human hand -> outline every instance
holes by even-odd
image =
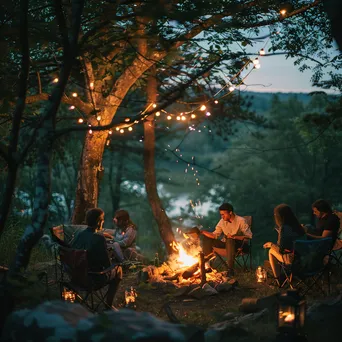
[[[114,239],[112,235],[108,233],[104,232],[103,231],[103,236],[106,238],[111,240]]]
[[[266,242],[263,246],[264,249],[271,248],[272,244],[271,242]]]

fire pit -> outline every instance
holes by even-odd
[[[152,284],[154,287],[168,289],[176,295],[186,295],[199,299],[209,295],[215,295],[220,292],[229,291],[237,285],[237,281],[227,276],[227,271],[219,272],[210,266],[210,261],[216,257],[214,253],[204,256],[198,241],[191,239],[187,234],[183,234],[186,239],[180,243],[174,242],[171,244],[175,252],[169,259],[158,267],[154,266],[148,266],[142,269],[139,273],[139,281]]]

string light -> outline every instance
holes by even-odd
[[[52,82],[54,83],[58,83],[59,79],[58,78],[54,78]]]
[[[94,87],[94,83],[92,82],[90,82],[90,89],[93,89]]]
[[[93,132],[90,128],[89,133],[90,134],[94,133]]]
[[[71,105],[69,108],[69,110],[74,110],[75,108],[75,106]]]
[[[72,97],[75,97],[75,99],[78,95],[75,91],[73,94],[72,92]]]
[[[134,129],[132,127],[128,127],[128,131],[132,131]]]
[[[185,121],[186,119],[185,115],[184,117],[183,115],[181,118],[182,121]]]
[[[204,105],[203,104],[200,108],[201,111],[205,111],[206,110],[206,106]]]
[[[116,127],[116,131],[119,131],[121,129],[118,127]]]
[[[264,54],[265,56],[265,52],[264,48],[261,48],[259,52],[259,55],[263,56]]]
[[[261,65],[259,64],[255,64],[257,65],[254,65],[255,70],[256,69],[260,69]]]
[[[229,88],[229,92],[233,92],[235,90],[235,86],[230,86]]]
[[[167,117],[167,120],[171,120],[172,118],[169,114]]]
[[[254,66],[255,65],[258,65],[260,63],[258,58],[255,58],[253,61]]]
[[[130,122],[130,118],[125,118],[124,122],[125,121],[126,122]]]
[[[284,16],[285,16],[287,12],[286,9],[281,9],[280,12],[281,15]]]
[[[120,132],[121,134],[124,133],[124,129],[120,129]]]
[[[180,116],[177,116],[176,119],[179,120],[180,120]]]
[[[210,112],[206,112],[206,116],[211,116],[211,113]],[[200,132],[200,131],[199,130],[199,132]]]
[[[108,140],[107,138],[106,145],[107,146],[109,146],[110,142],[109,138]]]
[[[214,103],[217,104],[220,102],[217,100],[215,100]]]
[[[101,115],[98,115],[96,119],[98,120],[96,121],[100,121],[101,119]]]
[[[157,106],[154,102],[152,105],[153,108],[156,108]]]
[[[197,117],[196,116],[195,114],[191,114],[191,118],[193,119]]]
[[[108,134],[109,133],[111,136],[112,134],[112,130],[109,130]]]
[[[158,111],[155,113],[155,116],[158,116],[156,117],[160,116],[161,113]]]
[[[81,118],[79,118],[78,121],[78,123],[83,123],[85,121]]]

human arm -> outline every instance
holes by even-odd
[[[252,232],[249,225],[248,224],[245,219],[241,217],[240,220],[239,224],[238,233],[234,235],[227,234],[226,236],[233,239],[242,241],[243,240],[252,238]]]
[[[306,233],[306,236],[310,238],[311,239],[320,239],[329,237],[333,237],[333,232],[330,230],[324,230],[322,233],[322,235],[316,235],[308,233]]]
[[[136,230],[132,227],[128,227],[124,233],[123,235],[117,236],[116,237],[116,241],[120,246],[126,248],[126,247],[130,247],[134,241],[136,237]]]

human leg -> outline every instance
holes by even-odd
[[[106,304],[110,307],[111,307],[115,296],[119,287],[119,285],[123,277],[123,273],[122,268],[121,266],[116,266],[111,272],[108,279],[109,283],[109,288],[107,294],[106,300]]]
[[[202,248],[204,255],[207,255],[213,252],[213,247],[221,248],[225,248],[225,243],[220,240],[211,238],[204,235],[201,236]]]
[[[112,257],[119,262],[123,262],[124,260],[124,256],[121,248],[118,242],[114,242],[112,245]]]
[[[284,258],[284,255],[274,248],[270,248],[269,253],[269,259],[273,274],[279,286],[283,285],[281,279],[280,281],[281,275],[281,268],[280,263],[282,263],[289,264],[290,262],[289,258]]]

